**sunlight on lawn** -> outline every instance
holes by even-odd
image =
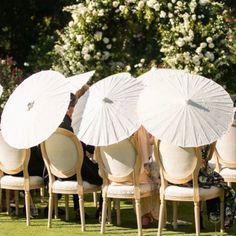
[[[52,219],[52,228],[47,228],[47,219],[44,215],[43,209],[44,209],[47,203],[40,203],[39,199],[34,197],[38,207],[40,209],[40,213],[38,217],[31,220],[31,226],[27,227],[25,220],[24,211],[21,207],[19,217],[11,216],[7,216],[5,212],[0,213],[0,219],[1,225],[0,236],[29,236],[33,235],[42,236],[50,236],[81,235],[96,236],[100,234],[100,225],[95,218],[95,214],[96,210],[92,202],[92,194],[88,194],[85,199],[85,210],[89,217],[86,221],[86,232],[82,233],[80,228],[80,224],[76,221],[72,205],[73,207],[72,196],[70,199],[70,219],[68,222],[64,221],[64,216],[58,219]],[[194,221],[193,216],[193,203],[180,203],[178,209],[178,216],[179,223],[178,230],[174,232],[170,223],[172,216],[171,205],[169,202],[167,206],[168,216],[168,222],[165,229],[163,231],[163,235],[171,235],[169,236],[178,235],[195,235]],[[116,220],[114,214],[112,218],[114,224],[107,224],[105,228],[106,232],[105,235],[109,236],[118,235],[125,235],[132,236],[137,235],[136,220],[132,204],[130,201],[121,201],[121,225],[116,227]],[[206,236],[211,236],[215,235],[215,226],[207,221],[205,211],[205,204],[204,206],[204,223],[205,229],[201,231],[201,235]],[[142,229],[145,236],[157,235],[157,221],[151,227]],[[236,227],[234,224],[234,227],[226,231],[224,235],[232,236],[236,236]],[[60,207],[63,207],[64,200],[63,198],[59,201]],[[219,225],[217,225],[217,232],[219,229]],[[216,235],[221,235],[218,231]],[[22,203],[24,199],[20,199]]]

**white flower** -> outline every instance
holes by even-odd
[[[124,11],[126,9],[125,5],[120,5],[119,8],[120,11]]]
[[[102,38],[103,33],[101,31],[97,31],[94,36],[94,38],[98,41],[100,41]]]
[[[83,40],[83,35],[76,35],[76,41],[80,44],[82,44]]]
[[[215,47],[214,43],[210,43],[208,46],[210,47],[208,48],[212,48],[211,49]]]
[[[194,20],[196,20],[196,15],[194,13],[192,16],[192,20],[196,21]]]
[[[189,61],[190,59],[190,53],[189,52],[185,52],[184,51],[183,56],[186,61]]]
[[[155,0],[148,0],[147,2],[147,6],[150,6],[148,7],[153,8],[157,1]]]
[[[177,5],[178,7],[182,7],[183,5],[184,4],[180,1],[177,1]]]
[[[139,1],[138,4],[138,8],[141,9],[144,7],[145,3],[144,1]]]
[[[99,59],[100,58],[102,54],[100,53],[102,52],[97,52],[96,55]]]
[[[119,6],[119,2],[117,1],[113,1],[112,4],[113,7],[116,8]]]
[[[104,30],[108,29],[108,28],[107,24],[104,24],[102,28],[102,30]]]
[[[212,43],[213,39],[211,37],[207,37],[206,39],[207,43]]]
[[[160,13],[160,17],[163,18],[167,17],[166,16],[166,12],[165,11],[161,11]]]
[[[178,38],[176,42],[176,45],[180,47],[183,47],[185,43],[184,39],[182,38]]]
[[[104,11],[105,10],[102,9],[98,10],[98,16],[104,16]]]
[[[91,57],[90,54],[85,54],[83,57],[85,61],[89,61]]]
[[[188,33],[191,38],[194,38],[194,34],[193,30],[190,29]]]
[[[128,64],[125,68],[126,71],[130,71],[131,70],[131,66],[129,65]]]
[[[145,60],[144,58],[141,58],[140,61],[142,64],[146,61]]]
[[[103,54],[102,59],[105,60],[106,60],[110,57],[110,53],[108,51],[104,51]]]
[[[159,11],[160,9],[160,4],[157,2],[158,3],[154,4],[153,8],[155,11]]]
[[[197,5],[196,1],[191,1],[189,5],[191,12],[194,12],[196,7],[197,7]]]
[[[111,44],[107,44],[106,47],[107,49],[111,49],[112,47],[112,45]]]
[[[103,41],[106,45],[107,44],[109,43],[109,38],[105,37],[104,36]]]
[[[200,43],[200,45],[201,48],[206,48],[207,46],[208,45],[204,42]]]
[[[202,50],[202,47],[199,47],[195,50],[197,54],[200,54]]]
[[[101,2],[105,5],[109,4],[108,3],[108,0],[104,0]]]
[[[88,17],[90,16],[86,17],[86,23],[91,23],[92,21],[92,17]]]
[[[71,21],[69,23],[69,27],[72,27],[74,23],[75,22]]]
[[[199,4],[201,5],[205,5],[209,3],[209,0],[199,0]]]
[[[173,6],[172,3],[168,3],[167,5],[170,10]]]
[[[191,42],[192,41],[192,37],[188,36],[185,36],[184,39],[185,42]]]
[[[89,50],[89,47],[85,46],[82,48],[82,53],[83,55],[88,54]]]
[[[200,57],[197,55],[195,55],[192,59],[193,63],[198,66],[199,64],[200,66]]]
[[[93,44],[89,44],[88,49],[89,47],[89,51],[93,51],[95,49],[95,45]]]
[[[210,61],[214,61],[215,58],[214,53],[207,51],[205,54],[205,55]]]

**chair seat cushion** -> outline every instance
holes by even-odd
[[[107,192],[108,196],[111,195],[120,195],[118,196],[124,195],[124,197],[133,196],[134,194],[134,185],[126,185],[114,184],[110,184],[108,187]],[[158,185],[153,183],[146,183],[144,184],[140,184],[140,193],[143,194],[150,192],[151,192],[158,189]]]
[[[9,175],[5,175],[0,179],[1,187],[2,188],[11,189],[20,190],[24,190],[24,177],[13,176]],[[42,177],[38,176],[30,176],[29,180],[30,184],[30,189],[35,189],[40,188],[44,186],[44,182]]]
[[[64,180],[65,181],[57,180],[53,182],[52,189],[55,194],[56,193],[74,194],[77,194],[78,186],[77,181],[69,180],[70,181]],[[101,187],[100,186],[91,184],[85,181],[83,181],[83,183],[84,193],[89,192],[97,191],[100,190]]]
[[[167,200],[170,199],[175,199],[181,201],[192,201],[193,197],[193,188],[189,187],[184,187],[180,186],[170,185],[165,189],[165,197]],[[223,190],[220,188],[213,186],[210,188],[199,188],[199,194],[201,199],[204,200],[214,198],[214,196],[218,196]]]
[[[228,179],[233,179],[229,182],[236,182],[236,169],[230,168],[225,168],[227,167],[223,168],[220,172],[220,174],[223,178]]]

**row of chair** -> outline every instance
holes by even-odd
[[[200,206],[200,202],[216,197],[220,197],[221,201],[221,209],[223,209],[223,190],[215,187],[205,190],[199,187],[197,178],[201,163],[201,154],[199,148],[182,148],[167,144],[159,141],[155,141],[155,158],[160,169],[161,185],[159,190],[155,184],[139,184],[139,177],[141,166],[141,158],[136,150],[133,140],[131,138],[122,141],[117,144],[97,148],[95,153],[99,166],[100,173],[103,178],[103,201],[101,233],[105,233],[105,222],[106,222],[109,199],[120,199],[125,198],[134,199],[137,221],[138,235],[142,235],[141,213],[140,206],[140,199],[152,195],[154,191],[160,191],[161,206],[160,211],[158,231],[158,235],[161,235],[161,230],[165,223],[166,216],[165,212],[165,208],[166,201],[194,201],[196,235],[200,235],[200,225],[199,220]],[[71,194],[78,194],[80,206],[81,230],[85,232],[84,203],[84,194],[101,190],[98,186],[92,185],[82,180],[80,173],[83,160],[83,151],[80,142],[74,134],[64,129],[58,128],[50,137],[41,144],[41,148],[45,164],[49,173],[49,184],[48,188],[49,196],[49,204],[48,227],[51,227],[52,216],[53,206],[57,213],[57,205],[54,200],[57,193],[61,193],[66,195]],[[17,150],[10,147],[5,143],[1,135],[0,137],[0,166],[2,173],[9,174],[1,176],[0,183],[1,189],[25,190],[26,220],[28,226],[30,223],[29,200],[30,189],[43,188],[43,178],[30,176],[28,175],[29,150]],[[227,168],[232,172],[236,165],[235,157],[236,153],[235,143],[236,137],[236,126],[233,125],[230,132],[223,138],[217,142],[216,151],[213,156],[216,160],[216,168],[225,178],[227,182],[235,182],[235,176],[228,178],[223,175]],[[174,228],[177,228],[177,208],[174,206],[173,222]],[[76,174],[77,181],[68,180],[62,181],[56,180],[59,178],[67,178]],[[193,181],[193,188],[181,187],[178,185],[186,183],[191,180]],[[69,219],[68,210],[68,197],[65,197],[66,203],[66,219]],[[13,177],[12,175],[21,171],[24,173],[23,177]],[[117,223],[120,224],[119,203],[117,209]],[[223,211],[221,211],[221,231],[223,231]],[[119,185],[109,184],[113,181],[120,183]],[[224,156],[227,149],[227,159],[224,161]],[[133,184],[124,186],[125,181]],[[9,199],[6,204],[9,206]],[[230,163],[229,167],[226,166]]]

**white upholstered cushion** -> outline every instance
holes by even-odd
[[[0,180],[1,184],[1,188],[13,189],[17,189],[22,190],[24,189],[24,177],[11,176],[9,175],[4,175]],[[30,179],[30,188],[39,188],[43,186],[44,185],[43,178],[42,178],[39,176],[30,176],[29,181]]]
[[[78,186],[77,181],[70,180],[70,181],[65,180],[65,181],[56,180],[53,184],[52,188],[53,190],[53,192],[58,193],[56,192],[61,193],[76,194],[77,194]],[[98,189],[99,187],[99,186],[91,184],[85,181],[83,181],[84,192],[95,189]]]
[[[134,195],[134,185],[127,185],[111,184],[110,186],[109,184],[107,191],[108,195],[110,194],[114,195],[115,194],[120,195],[124,195],[124,197],[128,195]],[[158,189],[158,185],[153,183],[147,183],[143,184],[140,184],[140,193],[144,193],[152,191]]]
[[[184,201],[184,198],[191,198],[189,197],[193,196],[193,188],[188,187],[184,187],[172,185],[166,188],[165,193],[166,198],[168,199],[168,197],[175,197],[181,199],[181,197]],[[200,197],[204,198],[207,196],[215,195],[217,193],[221,191],[221,189],[213,186],[209,189],[199,188],[199,193]]]
[[[222,175],[222,177],[227,178],[235,179],[236,182],[236,169],[226,168],[224,168],[220,171],[220,175]]]

